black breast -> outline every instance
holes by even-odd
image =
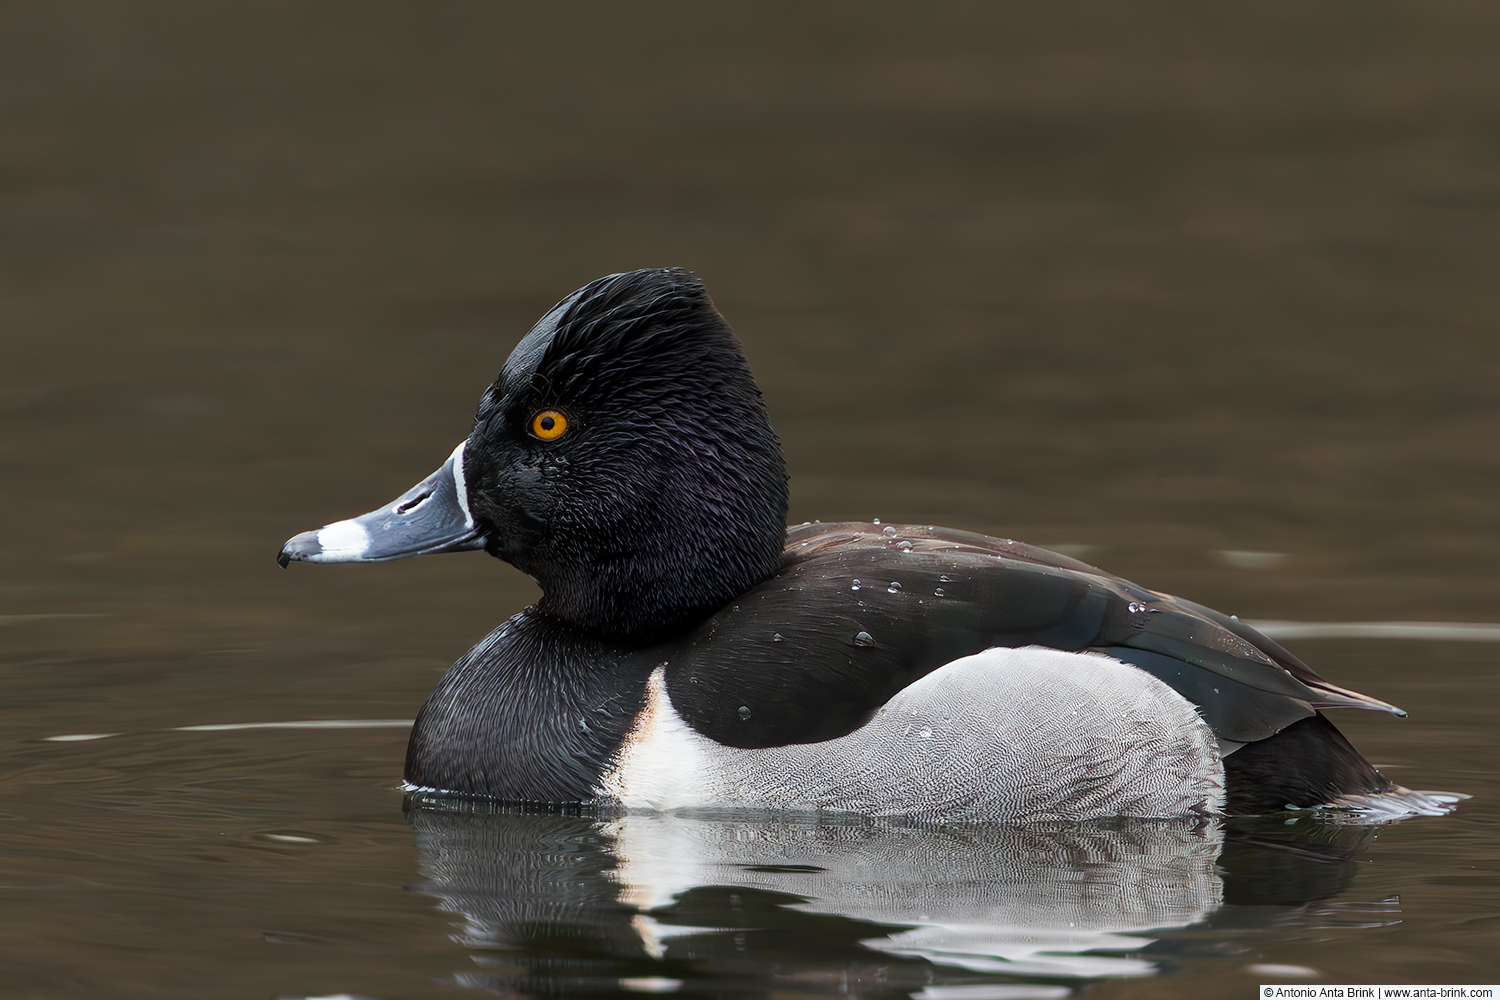
[[[600,776],[629,732],[645,702],[645,681],[656,662],[649,656],[558,625],[529,610],[508,621],[453,665],[427,700],[417,718],[408,748],[405,776],[410,785],[512,802],[578,804],[592,800]]]

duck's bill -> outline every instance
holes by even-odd
[[[335,522],[313,531],[303,532],[287,541],[278,555],[278,562],[284,569],[292,560],[320,563],[381,562],[417,555],[480,549],[486,545],[482,530],[477,527],[468,506],[468,498],[464,475],[463,448],[466,443],[461,443],[439,469],[389,504],[356,518]]]

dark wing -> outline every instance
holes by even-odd
[[[941,528],[858,524],[829,524],[792,529],[781,571],[721,611],[668,651],[666,681],[673,705],[696,730],[724,744],[748,748],[821,741],[853,732],[899,690],[948,661],[992,647],[1038,645],[1070,651],[1097,650],[1131,663],[1162,679],[1196,704],[1219,737],[1242,744],[1264,739],[1325,707],[1394,708],[1326,683],[1284,649],[1230,617],[1135,585],[1065,556],[1011,541]]]

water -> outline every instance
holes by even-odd
[[[1500,506],[1497,159],[1496,13],[1482,5],[1260,7],[1252,19],[1162,5],[1049,8],[673,9],[595,4],[542,10],[162,3],[17,7],[0,42],[0,344],[0,688],[6,780],[0,810],[6,993],[24,997],[614,995],[985,997],[1242,995],[1274,973],[1329,982],[1495,982],[1496,960]],[[1321,673],[1409,710],[1409,720],[1345,711],[1337,724],[1399,782],[1473,794],[1454,816],[1365,829],[1282,818],[1219,829],[917,830],[751,818],[675,821],[403,811],[404,726],[446,665],[535,594],[522,576],[476,553],[364,567],[274,566],[285,537],[384,503],[432,470],[465,434],[477,396],[527,326],[562,294],[607,271],[663,263],[698,269],[745,341],[793,472],[793,518],[947,524],[1058,547],[1131,578],[1276,627]]]

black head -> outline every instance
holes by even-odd
[[[539,612],[604,636],[643,639],[682,629],[776,571],[784,541],[787,486],[782,455],[739,344],[698,280],[684,269],[655,269],[603,277],[572,294],[548,312],[519,344],[479,404],[472,433],[436,472],[384,508],[296,536],[283,547],[278,561],[369,562],[481,547],[530,574],[544,590]]]
[[[462,461],[470,508],[489,552],[530,574],[544,590],[540,611],[601,634],[646,637],[702,617],[776,570],[783,545],[788,486],[780,449],[739,344],[696,277],[682,269],[655,269],[604,277],[571,294],[546,314],[516,348],[480,403]]]

